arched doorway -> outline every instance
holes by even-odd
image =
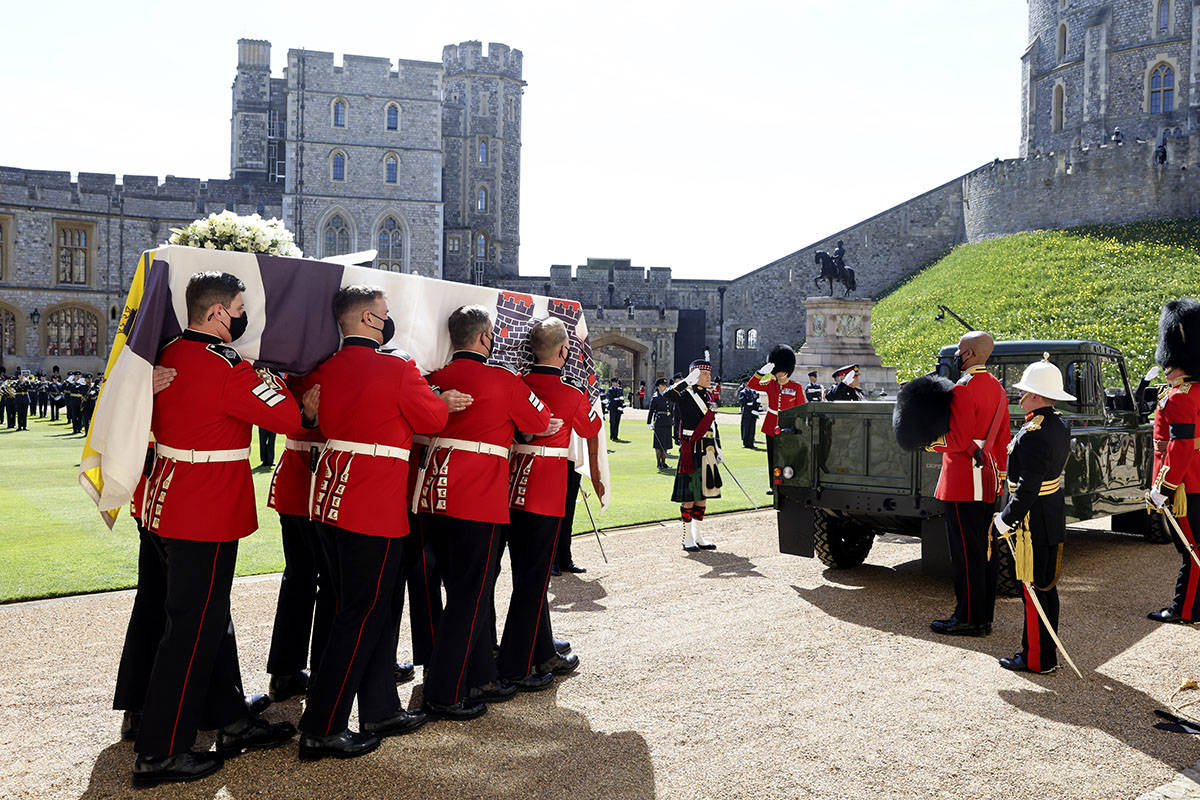
[[[610,332],[599,332],[589,336],[594,360],[609,366],[609,376],[619,379],[626,389],[633,387],[635,391],[640,381],[650,382],[649,372],[649,362],[650,346],[620,333]]]

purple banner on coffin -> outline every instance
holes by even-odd
[[[287,258],[259,254],[257,258],[266,302],[266,324],[262,337],[256,366],[265,366],[300,374],[309,372],[338,349],[341,335],[332,313],[332,300],[342,283],[343,269],[340,265],[304,259]]]

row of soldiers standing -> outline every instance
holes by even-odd
[[[64,409],[73,433],[87,433],[102,380],[80,372],[71,372],[64,380],[55,375],[47,377],[39,373],[12,377],[0,376],[0,424],[10,429],[28,430],[28,418],[35,417],[56,421],[60,420],[60,410]]]
[[[250,367],[229,344],[247,329],[241,282],[226,273],[199,273],[187,285],[189,328],[163,349],[155,373],[154,442],[132,506],[140,528],[139,584],[119,670],[114,707],[126,711],[123,735],[136,740],[135,786],[199,779],[219,769],[227,757],[284,744],[297,734],[291,722],[269,723],[256,714],[265,704],[243,694],[229,607],[237,541],[257,528],[248,458],[252,424],[288,435],[268,503],[281,514],[286,562],[268,666],[274,700],[305,693],[299,753],[304,760],[365,755],[384,737],[411,732],[431,718],[470,720],[520,691],[539,691],[579,665],[569,643],[552,638],[546,594],[556,541],[563,523],[571,433],[585,441],[594,490],[604,496],[598,470],[600,419],[584,393],[561,377],[570,346],[566,327],[556,318],[535,323],[528,339],[537,363],[524,378],[487,363],[494,341],[491,315],[483,306],[462,306],[447,321],[454,357],[425,379],[407,354],[381,349],[395,331],[382,290],[358,285],[338,291],[332,309],[343,336],[341,349],[312,372],[285,380]],[[410,712],[398,698],[396,653],[405,588],[409,590],[414,661],[424,666],[423,706]],[[502,637],[497,638],[492,589],[506,543],[510,556],[514,588]],[[217,729],[216,751],[192,751],[197,729]],[[360,731],[347,725],[357,699]]]

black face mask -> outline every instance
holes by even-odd
[[[232,341],[238,340],[244,333],[247,328],[248,322],[247,314],[244,310],[242,315],[238,317],[234,317],[230,316],[229,324],[226,326]],[[226,312],[228,315],[228,308]]]
[[[957,370],[961,373],[963,370],[963,360],[961,354],[955,354],[954,361],[955,366]]]
[[[380,331],[382,338],[381,344],[385,344],[391,340],[395,333],[395,323],[390,317],[384,318],[384,324],[380,329],[373,326],[368,326],[375,330]],[[371,312],[367,312],[373,317],[380,318]]]

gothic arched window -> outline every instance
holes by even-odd
[[[486,187],[479,187],[477,195],[477,212],[487,212],[488,208],[488,195]]]
[[[487,139],[480,139],[478,147],[478,159],[479,163],[484,164],[488,163],[488,143]]]
[[[1067,26],[1065,22],[1058,26],[1056,48],[1056,61],[1060,63],[1065,60],[1067,49]]]
[[[345,176],[346,158],[345,154],[340,151],[336,151],[332,154],[331,163],[331,179],[334,181],[345,181]]]
[[[1173,111],[1174,101],[1174,71],[1167,63],[1160,63],[1152,70],[1150,82],[1150,113],[1169,113]]]
[[[1168,32],[1170,19],[1170,0],[1159,0],[1157,19],[1159,32],[1164,33]]]
[[[747,349],[757,349],[758,345],[758,333],[756,329],[750,329],[747,333]]]
[[[96,315],[82,308],[76,307],[65,307],[49,313],[47,325],[47,354],[63,356],[94,356],[98,354],[98,341],[99,321]]]
[[[375,267],[384,270],[403,273],[403,230],[395,218],[389,216],[383,221],[377,239],[377,245],[378,253]]]
[[[745,349],[746,345],[746,333],[744,329],[737,329],[735,333],[735,349]]]
[[[399,129],[399,117],[400,111],[398,105],[392,103],[387,106],[386,111],[385,118],[386,129],[394,131]]]
[[[330,218],[324,227],[323,234],[324,249],[323,256],[343,255],[350,252],[350,231],[342,215],[338,214]]]
[[[1065,121],[1065,91],[1062,85],[1057,85],[1054,89],[1053,99],[1052,120],[1052,131],[1059,132],[1063,130]]]
[[[346,113],[347,107],[345,101],[337,99],[333,102],[332,109],[332,125],[335,127],[346,127]]]
[[[476,259],[486,259],[487,255],[487,236],[481,232],[476,235]]]
[[[393,155],[388,155],[385,160],[385,182],[394,184],[397,183],[398,165],[398,159]]]

